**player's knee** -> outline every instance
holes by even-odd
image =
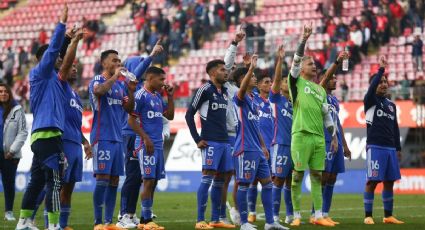
[[[301,183],[304,175],[304,172],[302,171],[295,171],[293,172],[292,181],[295,183]]]
[[[262,186],[266,185],[270,183],[272,183],[270,176],[269,178],[266,178],[260,179],[256,182],[258,183],[258,181],[260,182]]]
[[[366,186],[366,188],[374,191],[376,187],[379,182],[377,181],[369,181],[371,180],[367,181]]]
[[[285,180],[283,178],[275,177],[274,178],[273,182],[275,186],[280,187],[282,187],[284,184]]]
[[[119,176],[111,176],[110,181],[110,185],[116,187],[118,186],[119,182]]]
[[[393,189],[394,181],[385,181],[383,182],[384,190],[391,190]]]
[[[327,184],[334,185],[336,183],[337,175],[335,174],[330,174],[328,178],[327,179]]]
[[[203,170],[202,173],[204,175],[212,176],[216,176],[216,173],[218,173],[214,170]]]
[[[320,181],[321,183],[322,177],[321,172],[313,170],[311,170],[310,175],[311,175],[311,179],[316,181]]]

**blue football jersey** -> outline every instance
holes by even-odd
[[[156,92],[150,92],[144,87],[137,91],[135,98],[135,108],[133,114],[138,117],[139,123],[145,132],[150,138],[154,145],[155,149],[163,149],[163,114],[165,110],[166,106],[162,99],[161,95]],[[135,148],[138,149],[142,148],[143,142],[138,134],[137,134]]]
[[[259,137],[260,133],[259,128],[259,106],[256,102],[253,95],[246,95],[242,100],[238,98],[237,93],[233,98],[238,116],[238,124],[237,133],[234,151],[235,155],[237,155],[245,151],[262,151]]]
[[[90,142],[93,144],[100,140],[109,141],[113,141],[122,142],[123,110],[124,112],[123,104],[128,101],[128,97],[125,96],[124,90],[120,83],[121,82],[116,81],[108,92],[102,96],[98,97],[94,94],[94,87],[95,85],[104,83],[107,80],[101,75],[96,75],[89,85],[89,92],[90,102],[93,112],[93,118],[92,129],[90,135]]]
[[[291,146],[291,138],[292,120],[293,110],[292,105],[289,100],[285,97],[279,92],[278,93],[270,92],[270,100],[273,112],[274,123],[273,144],[277,144]]]
[[[71,87],[68,83],[64,83],[64,88],[66,100],[65,111],[65,129],[62,136],[62,139],[72,141],[78,144],[82,143],[82,135],[81,131],[83,107],[79,96]]]
[[[268,98],[262,98],[260,94],[255,94],[254,98],[256,102],[259,106],[258,114],[259,118],[259,129],[264,141],[267,148],[270,148],[272,143],[273,137],[274,132],[273,134],[274,125],[272,115],[272,109],[271,104]]]
[[[334,122],[337,126],[337,133],[338,141],[341,145],[342,143],[342,135],[340,127],[339,114],[340,108],[338,99],[334,95],[330,94],[327,95],[327,100],[331,113],[332,118]],[[325,137],[325,141],[327,142],[331,142],[332,141],[332,137],[328,131],[324,128]]]

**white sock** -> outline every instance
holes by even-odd
[[[249,215],[256,215],[256,212],[249,212]]]
[[[300,212],[294,212],[294,218],[299,219],[301,219],[301,215]]]
[[[322,214],[324,218],[329,217],[329,214],[327,212],[323,212]]]
[[[315,219],[318,219],[323,218],[322,211],[320,210],[316,210],[315,213]]]

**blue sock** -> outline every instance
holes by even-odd
[[[109,185],[106,190],[105,199],[105,223],[112,223],[112,220],[114,213],[116,201],[117,191],[118,186],[115,186]]]
[[[102,218],[102,211],[105,200],[105,195],[107,188],[109,184],[109,180],[97,180],[96,183],[95,189],[93,195],[93,203],[94,211],[95,225],[103,223]]]
[[[207,175],[203,175],[201,181],[201,183],[198,189],[197,194],[197,202],[198,218],[197,222],[204,221],[205,221],[205,212],[207,204],[208,198],[208,191],[211,185],[213,178],[213,176]]]
[[[332,201],[334,186],[333,184],[327,184],[324,186],[323,195],[322,193],[323,198],[323,202],[322,211],[324,213],[329,213]]]
[[[248,193],[248,211],[251,212],[256,212],[256,204],[258,191],[257,189],[257,185],[252,184],[249,186]]]
[[[279,216],[281,201],[281,199],[282,187],[280,187],[273,185],[272,193],[273,207],[273,215],[275,216]]]
[[[149,199],[143,199],[142,202],[142,216],[145,221],[148,221],[152,219],[152,209],[153,201],[150,197]]]
[[[215,222],[219,221],[220,211],[221,206],[222,192],[224,184],[224,180],[222,179],[214,179],[212,184],[211,195],[211,204],[212,208],[211,215],[211,219],[214,223]]]
[[[367,216],[372,216],[373,206],[374,197],[374,193],[364,192],[364,207],[366,215]]]
[[[227,214],[226,211],[227,206],[226,208],[226,203],[222,203],[221,205],[220,212],[220,217],[221,219],[225,219],[227,217],[226,214]]]
[[[241,224],[244,224],[248,222],[248,214],[247,199],[247,195],[249,187],[249,185],[247,184],[239,184],[239,186],[237,192],[237,203],[240,214],[241,222]]]
[[[274,223],[273,214],[273,207],[272,192],[273,184],[274,183],[270,182],[269,183],[262,186],[262,188],[261,197],[264,209],[265,215],[266,223],[270,224]]]
[[[383,206],[384,206],[385,217],[387,217],[392,216],[393,206],[393,191],[391,191],[383,190],[382,193]]]
[[[44,209],[43,213],[44,219],[44,225],[45,229],[48,229],[49,225],[48,214],[47,209]]]
[[[61,228],[64,228],[68,226],[68,219],[70,214],[71,208],[71,206],[69,205],[61,204],[60,213],[59,223]]]
[[[293,210],[293,208],[291,196],[291,188],[289,187],[284,186],[284,195],[283,193],[285,203],[286,211],[286,216],[292,216],[294,215]]]

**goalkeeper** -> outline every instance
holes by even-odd
[[[335,126],[328,110],[328,106],[326,98],[326,91],[319,85],[311,81],[317,76],[317,71],[313,59],[308,56],[304,56],[304,50],[306,42],[312,32],[312,24],[304,26],[303,31],[302,39],[296,51],[288,79],[288,85],[290,89],[290,95],[293,105],[293,119],[291,149],[291,155],[294,165],[291,188],[294,213],[294,219],[290,226],[299,226],[301,222],[300,206],[302,182],[305,170],[310,169],[311,178],[311,191],[313,202],[315,209],[314,220],[314,224],[325,226],[333,226],[335,225],[322,217],[322,199],[321,176],[324,169],[325,157],[326,152],[325,148],[324,125],[333,136],[332,147],[335,151],[337,147],[337,139],[335,135]]]

